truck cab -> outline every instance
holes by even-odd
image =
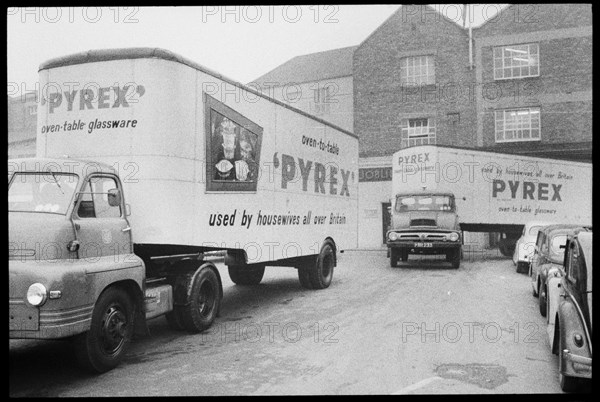
[[[97,315],[102,323],[102,341],[94,346],[100,359],[120,354],[133,335],[135,316],[141,314],[144,284],[144,263],[134,253],[120,179],[112,167],[97,163],[65,159],[30,158],[9,160],[10,179],[8,196],[9,226],[9,338],[49,339],[66,338],[89,332]],[[83,341],[80,348],[88,349],[90,345]],[[102,311],[97,310],[100,302]]]
[[[391,228],[387,233],[386,239],[389,252],[391,266],[395,267],[400,258],[403,262],[408,260],[408,254],[446,254],[446,260],[452,263],[453,268],[459,268],[462,249],[462,239],[456,206],[454,194],[445,192],[436,193],[432,192],[423,192],[419,193],[400,193],[396,195],[392,208]]]

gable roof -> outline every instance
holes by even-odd
[[[418,5],[428,10],[427,11],[426,15],[437,15],[439,19],[457,28],[466,35],[468,34],[468,30],[469,29],[465,28],[456,21],[450,19],[442,13],[437,10],[429,5],[420,4]],[[393,22],[403,11],[403,5],[399,5],[401,6],[386,19],[360,43],[357,47],[361,47],[370,40],[373,36],[387,25]],[[404,5],[405,7],[414,6],[410,4]],[[421,10],[421,19],[422,17],[423,10]]]
[[[338,77],[351,76],[353,72],[352,59],[353,61],[353,53],[357,46],[347,47],[303,55],[294,57],[281,65],[252,81],[251,83],[263,87],[267,83],[271,86],[281,86],[291,83],[299,83],[316,81]]]

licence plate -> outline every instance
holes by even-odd
[[[433,247],[433,243],[427,242],[416,242],[414,246],[415,247],[429,248]]]

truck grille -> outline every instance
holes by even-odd
[[[437,233],[407,233],[405,234],[399,234],[399,240],[424,241],[437,241],[446,239],[446,235]]]
[[[436,227],[437,225],[435,220],[433,219],[426,219],[423,218],[419,219],[414,219],[410,221],[410,226],[431,226]]]

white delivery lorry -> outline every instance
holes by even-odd
[[[221,250],[232,281],[243,286],[260,283],[266,265],[296,267],[303,288],[320,289],[329,287],[339,251],[357,246],[357,187],[358,140],[355,135],[271,98],[166,50],[150,48],[95,50],[51,60],[40,66],[41,103],[38,113],[37,158],[9,160],[9,338],[55,339],[73,337],[80,362],[98,373],[117,366],[134,331],[147,332],[146,319],[165,314],[172,327],[197,332],[207,329],[217,316],[223,291],[218,270],[205,254]]]
[[[393,154],[392,171],[392,216],[390,230],[386,233],[391,266],[395,266],[399,259],[406,261],[409,254],[444,254],[455,268],[459,268],[463,239],[462,232],[498,232],[504,235],[500,248],[504,255],[511,256],[514,245],[526,222],[535,220],[586,225],[591,225],[592,209],[592,164],[573,162],[444,146],[425,145],[403,149]]]

